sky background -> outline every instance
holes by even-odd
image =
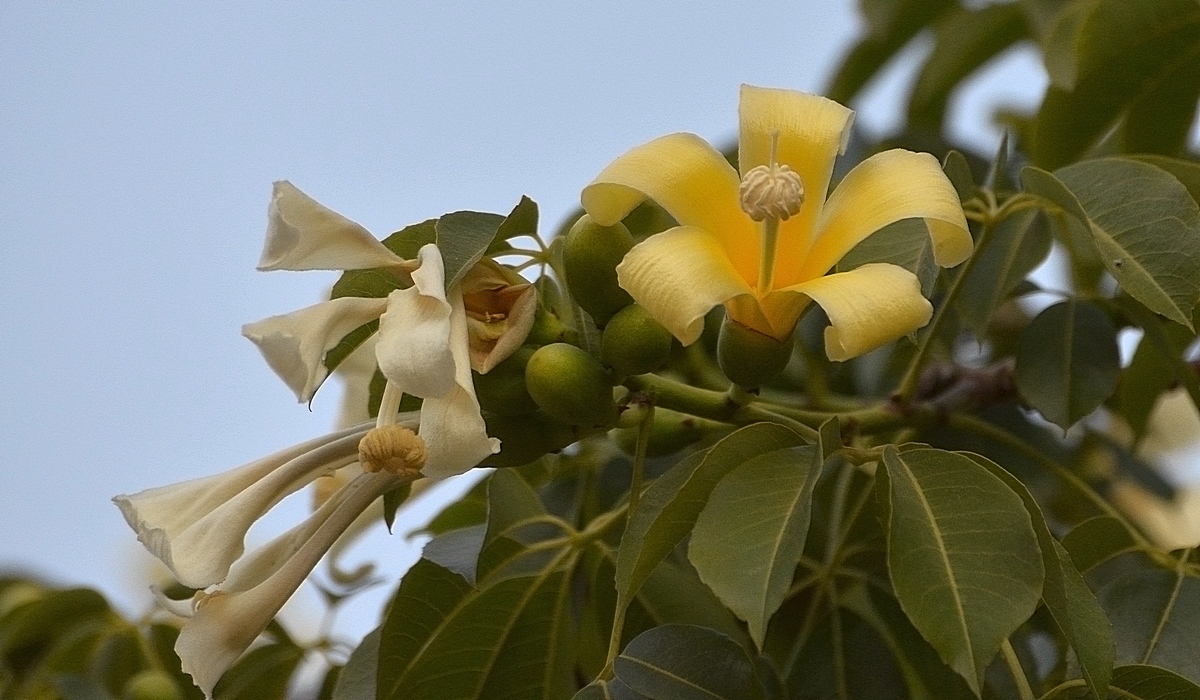
[[[462,208],[506,213],[524,193],[540,203],[545,232],[576,206],[580,189],[616,155],[670,131],[690,131],[723,145],[735,138],[738,85],[745,83],[820,92],[862,27],[854,0],[782,2],[459,2],[65,3],[0,1],[0,365],[5,371],[0,421],[0,570],[20,569],[62,584],[98,586],[131,615],[145,610],[147,564],[110,497],[225,470],[329,430],[337,409],[337,387],[326,386],[309,409],[299,404],[240,333],[241,324],[316,303],[336,273],[256,273],[272,180],[285,179],[381,237],[408,224]],[[953,132],[979,149],[992,150],[1000,137],[987,118],[996,105],[1034,107],[1047,81],[1032,50],[1010,51],[953,101]],[[922,44],[907,52],[855,107],[860,127],[876,135],[888,132]],[[354,550],[358,558],[374,558],[393,579],[416,555],[410,543],[379,531]],[[307,497],[283,502],[250,537],[258,543],[305,517]],[[339,629],[354,637],[374,625],[385,587],[348,614]],[[317,607],[302,598],[297,615],[302,626]]]

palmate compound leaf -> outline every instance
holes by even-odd
[[[887,535],[887,563],[896,597],[910,620],[951,668],[961,675],[977,695],[981,690],[983,673],[1005,639],[1033,614],[1040,600],[1045,573],[1036,535],[1022,500],[998,478],[967,456],[924,447],[903,452],[887,445],[877,476],[877,491]]]
[[[1093,304],[1072,298],[1049,307],[1041,312],[1023,332],[1016,362],[1015,377],[1017,387],[1023,397],[1047,419],[1065,430],[1100,406],[1116,390],[1120,377],[1120,360],[1115,328],[1105,313]]]
[[[616,582],[619,599],[627,602],[655,568],[691,530],[717,484],[729,472],[759,455],[801,445],[803,440],[789,429],[774,424],[758,423],[734,431],[707,450],[687,457],[671,468],[646,489],[628,523],[622,537],[616,565]]]
[[[782,603],[791,585],[795,569],[803,552],[811,514],[812,494],[820,473],[823,460],[816,446],[803,446],[765,453],[749,460],[734,469],[718,483],[695,524],[687,555],[702,579],[737,616],[747,621],[752,639],[762,648],[768,622]]]
[[[647,630],[629,643],[613,664],[616,677],[634,691],[654,700],[765,700],[765,692],[756,672],[756,666],[745,650],[723,634],[704,627],[670,624]]]
[[[1024,168],[1021,179],[1026,191],[1044,198],[1078,221],[1088,231],[1105,267],[1125,292],[1151,310],[1192,329],[1192,311],[1200,297],[1200,208],[1185,187],[1171,174],[1151,164],[1124,158],[1106,158],[1081,162],[1051,173],[1032,167]]]
[[[1037,502],[1023,483],[999,465],[982,456],[963,453],[1002,481],[1021,498],[1031,518],[1041,552],[1046,576],[1043,588],[1043,599],[1054,620],[1075,652],[1087,683],[1096,697],[1102,697],[1111,677],[1114,660],[1114,644],[1112,627],[1098,601],[1091,591],[1065,548],[1053,536]]]
[[[569,622],[570,558],[565,562],[558,557],[534,575],[503,578],[482,589],[472,588],[459,576],[423,558],[404,576],[381,629],[377,683],[379,700],[454,700],[496,698],[516,700],[557,700],[571,695]]]

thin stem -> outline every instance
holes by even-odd
[[[751,405],[744,407],[738,411],[738,415],[746,418],[750,422],[769,422],[784,426],[792,430],[808,441],[815,443],[819,438],[819,431],[796,420],[758,405]]]
[[[1003,642],[1001,648],[1002,654],[1012,676],[1021,700],[1034,700],[1034,695],[1024,671],[1016,654],[1009,640],[1006,638]]]
[[[391,425],[396,424],[400,404],[403,397],[403,392],[392,382],[388,380],[385,385],[377,417],[376,427],[380,428]]]

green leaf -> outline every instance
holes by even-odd
[[[1123,664],[1149,664],[1174,671],[1194,682],[1200,682],[1200,656],[1195,651],[1200,648],[1200,579],[1189,573],[1187,564],[1180,564],[1171,569],[1156,565],[1143,553],[1130,553],[1119,556],[1093,568],[1087,577],[1113,626],[1117,662]]]
[[[293,673],[305,654],[303,650],[291,644],[271,644],[251,650],[222,676],[215,689],[213,697],[217,700],[283,700]]]
[[[705,451],[696,453],[682,460],[657,479],[646,490],[632,514],[622,536],[616,567],[616,583],[620,598],[626,601],[643,583],[657,564],[689,533],[717,483],[733,469],[761,454],[799,445],[803,441],[791,430],[772,424],[761,423],[739,428]]]
[[[479,556],[483,548],[486,534],[486,524],[480,524],[439,533],[425,545],[422,556],[432,562],[461,576],[472,586],[476,586],[476,575]]]
[[[408,498],[411,493],[411,484],[410,482],[386,492],[383,497],[383,509],[384,521],[390,534],[392,529],[398,509]]]
[[[647,631],[635,638],[615,660],[614,669],[618,678],[633,690],[655,700],[765,700],[765,693],[752,661],[745,650],[724,635],[706,628],[686,625],[664,625]]]
[[[1033,613],[1040,599],[1045,573],[1029,515],[1019,497],[1000,480],[967,456],[924,448],[901,452],[887,445],[876,485],[887,533],[887,562],[895,594],[910,620],[951,668],[961,675],[978,695],[984,672],[1004,640]]]
[[[1191,312],[1200,297],[1200,209],[1180,182],[1168,173],[1152,165],[1122,158],[1107,158],[1081,163],[1058,171],[1054,176],[1030,166],[1023,171],[1022,180],[1027,190],[1048,199],[1082,224],[1090,233],[1106,268],[1123,290],[1153,311],[1191,328]]]
[[[1176,178],[1188,191],[1196,202],[1200,202],[1200,164],[1193,161],[1152,154],[1129,155],[1130,159],[1146,163],[1166,171]]]
[[[1115,329],[1105,313],[1093,304],[1072,299],[1050,306],[1040,313],[1023,332],[1019,351],[1016,359],[1015,380],[1021,395],[1047,419],[1065,430],[1101,405],[1116,389],[1120,376],[1120,360]]]
[[[768,622],[784,600],[803,552],[811,514],[812,493],[821,470],[823,460],[816,446],[805,446],[766,453],[749,460],[734,469],[717,484],[696,522],[689,545],[688,556],[701,578],[738,617],[746,621],[756,645],[762,648]]]
[[[986,246],[976,251],[977,259],[960,289],[957,304],[960,319],[977,337],[984,338],[993,313],[1025,279],[1029,273],[1045,260],[1050,251],[1052,240],[1048,222],[1042,212],[1027,210],[1016,214],[998,223],[988,237]]]
[[[868,28],[866,35],[856,44],[842,61],[828,89],[824,91],[829,98],[844,104],[848,104],[870,80],[908,42],[942,13],[955,5],[954,0],[867,0],[861,4]]]
[[[927,296],[932,293],[939,269],[933,257],[932,239],[923,219],[905,219],[889,225],[863,240],[838,262],[836,268],[838,272],[848,271],[868,263],[884,262],[900,266],[916,275],[921,284],[922,293]]]
[[[75,626],[82,625],[111,614],[111,609],[105,598],[98,592],[85,588],[73,588],[54,592],[16,607],[0,618],[0,655],[9,656],[49,643],[57,637],[64,635]]]
[[[332,700],[376,700],[376,680],[378,669],[378,656],[381,628],[376,628],[366,635],[352,653],[342,669],[333,692]]]
[[[571,695],[571,655],[569,631],[570,566],[562,566],[560,556],[534,576],[506,578],[481,590],[470,588],[460,576],[423,559],[405,575],[382,628],[379,651],[378,699],[383,700],[406,700],[410,698],[511,698],[555,700]]]
[[[649,700],[643,695],[632,690],[617,678],[607,680],[597,680],[587,686],[574,695],[572,700]]]
[[[975,195],[976,187],[973,174],[968,160],[959,150],[949,150],[943,160],[942,169],[954,187],[961,201],[966,202]]]
[[[1169,154],[1182,142],[1195,112],[1200,80],[1193,68],[1200,51],[1200,8],[1192,0],[1156,0],[1136,3],[1125,0],[1097,0],[1076,11],[1081,15],[1068,15],[1060,31],[1052,33],[1051,42],[1069,48],[1072,35],[1076,49],[1073,60],[1052,51],[1048,64],[1057,82],[1071,87],[1049,86],[1036,119],[1036,135],[1031,148],[1034,163],[1053,169],[1074,161],[1098,144],[1122,117],[1127,118],[1133,138],[1128,150],[1139,150],[1148,146]]]
[[[941,133],[949,98],[959,84],[985,63],[1019,40],[1027,37],[1026,22],[1017,4],[993,4],[977,9],[955,7],[940,18],[935,27],[933,49],[921,68],[909,97],[907,117],[910,126],[924,128],[936,133]]]
[[[1050,613],[1075,652],[1089,687],[1096,697],[1102,697],[1111,677],[1114,660],[1114,644],[1111,625],[1096,598],[1088,587],[1066,550],[1053,536],[1036,500],[1023,483],[999,465],[981,456],[966,454],[1002,481],[1021,498],[1031,518],[1041,552],[1046,576],[1043,588],[1043,598]]]
[[[443,215],[436,223],[437,244],[443,258],[446,286],[447,290],[461,281],[471,267],[480,260],[491,245],[505,217],[496,214],[467,211],[461,211]]]
[[[1118,697],[1133,700],[1200,700],[1200,687],[1180,676],[1166,669],[1143,665],[1128,665],[1116,668],[1109,688],[1123,692],[1115,693]]]
[[[492,246],[488,250],[489,254],[503,251],[501,247],[510,239],[523,236],[536,236],[539,218],[538,206],[533,200],[526,196],[522,196],[521,200],[500,224],[497,229]]]
[[[1098,516],[1084,521],[1073,528],[1063,539],[1062,543],[1078,570],[1085,573],[1097,565],[1123,553],[1137,551],[1140,546],[1130,533],[1129,525],[1113,517],[1107,516]]]
[[[484,541],[484,546],[528,520],[543,517],[546,513],[536,492],[514,469],[498,469],[489,477],[487,489],[488,499],[488,511],[486,535]]]
[[[1137,304],[1123,297],[1117,297],[1116,302],[1128,319],[1144,330],[1144,340],[1150,342],[1159,356],[1167,361],[1171,376],[1187,391],[1194,405],[1200,407],[1200,380],[1189,362],[1185,361],[1182,350],[1190,343],[1192,334],[1162,320]]]
[[[1174,383],[1174,356],[1182,357],[1183,351],[1191,339],[1191,334],[1181,326],[1171,324],[1168,328],[1171,343],[1179,350],[1172,356],[1164,356],[1152,340],[1144,336],[1140,341],[1129,365],[1122,374],[1117,394],[1121,414],[1132,430],[1137,441],[1145,434],[1149,417],[1162,393]]]

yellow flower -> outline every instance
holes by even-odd
[[[682,133],[665,136],[633,149],[610,164],[582,193],[583,208],[601,225],[614,225],[647,197],[663,207],[679,224],[636,245],[617,268],[620,285],[686,345],[700,337],[706,312],[720,303],[737,323],[780,340],[788,338],[809,301],[816,301],[831,319],[825,337],[829,358],[845,361],[924,326],[933,312],[914,275],[895,265],[879,263],[826,275],[855,245],[887,225],[904,219],[923,218],[932,239],[935,262],[947,268],[968,258],[973,244],[957,194],[932,155],[898,149],[876,154],[855,167],[825,200],[836,156],[843,152],[854,112],[826,98],[792,91],[743,86],[740,98],[739,175],[716,149],[695,135]]]

